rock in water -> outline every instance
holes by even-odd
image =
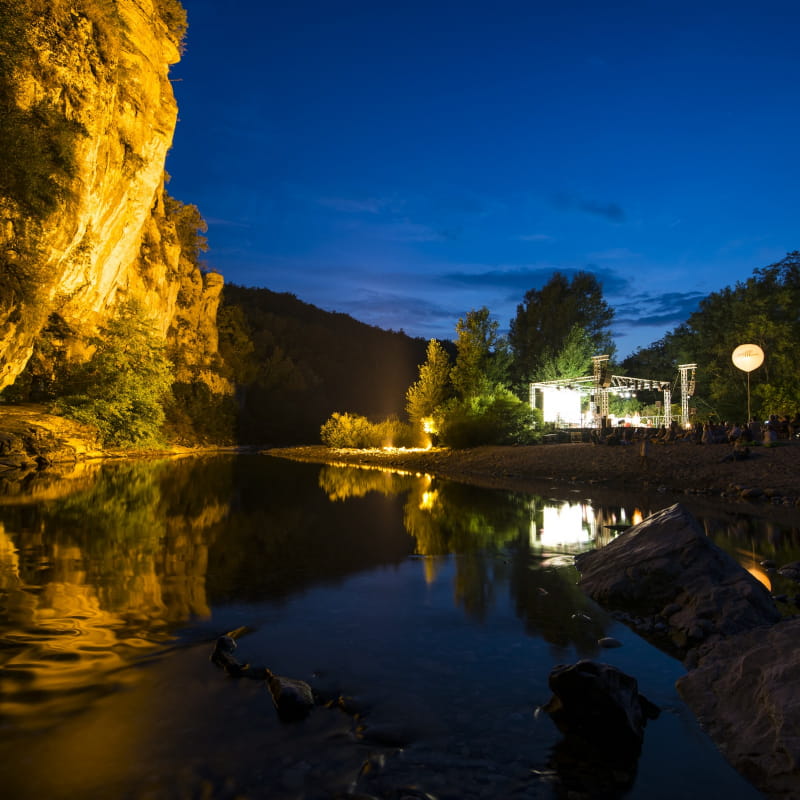
[[[763,625],[778,622],[780,615],[767,589],[729,555],[710,540],[691,514],[681,504],[675,504],[631,528],[603,548],[575,556],[575,564],[581,574],[580,586],[595,600],[606,608],[662,620],[673,645],[682,655],[703,642],[733,635]]]
[[[581,660],[578,664],[557,666],[550,672],[549,683],[554,696],[545,708],[565,738],[552,749],[550,763],[560,780],[563,796],[616,798],[624,795],[634,784],[646,722],[658,715],[659,709],[638,693],[638,684],[634,678],[607,664]]]
[[[554,696],[545,708],[561,731],[568,734],[578,734],[592,741],[613,743],[613,747],[625,746],[638,748],[643,740],[645,726],[648,719],[654,719],[659,713],[658,708],[639,693],[637,680],[611,665],[589,660],[583,660],[571,665],[560,665],[553,668],[548,681]]]
[[[315,704],[311,687],[303,681],[275,675],[269,672],[267,683],[274,704],[280,718],[284,721],[290,721],[303,719],[309,714]]]
[[[230,675],[234,677],[242,677],[249,670],[249,665],[239,662],[233,654],[237,647],[237,641],[228,633],[217,638],[214,649],[211,656],[211,661],[217,666],[223,669]]]

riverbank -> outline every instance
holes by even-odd
[[[459,450],[436,448],[425,450],[381,449],[364,450],[334,449],[320,445],[262,450],[267,455],[317,463],[336,463],[422,473],[483,487],[542,494],[551,497],[569,499],[580,493],[615,505],[633,503],[657,509],[677,501],[694,508],[711,505],[769,517],[788,525],[800,525],[800,440],[790,440],[771,447],[753,446],[746,459],[734,460],[729,445],[651,444],[646,461],[640,456],[638,446],[614,446],[585,443],[564,443],[517,447],[490,446]],[[97,459],[203,455],[213,452],[243,452],[243,447],[166,447],[157,451],[112,450],[100,446],[95,429],[49,413],[44,405],[4,406],[0,406],[0,471],[11,477],[33,469]]]
[[[317,463],[336,463],[423,473],[478,486],[562,497],[574,497],[576,492],[611,500],[659,500],[650,505],[661,507],[676,501],[691,505],[741,505],[741,511],[800,520],[800,441],[790,441],[770,447],[753,447],[746,459],[734,460],[728,445],[697,445],[685,443],[651,445],[647,459],[643,461],[636,446],[613,446],[584,443],[569,443],[514,447],[487,446],[463,450],[436,448],[428,450],[379,449],[367,450],[335,449],[319,446],[271,449],[263,452],[273,456]]]

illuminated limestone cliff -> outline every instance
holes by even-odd
[[[178,380],[205,377],[217,351],[216,314],[223,279],[217,274],[202,274],[181,232],[181,213],[187,209],[164,195],[164,166],[177,118],[177,107],[169,77],[169,66],[178,61],[186,17],[178,0],[0,0],[0,162],[0,389],[11,384],[26,365],[43,330],[57,326],[69,357],[80,358],[85,352],[85,342],[125,299],[137,299],[181,356]],[[215,391],[225,390],[224,381],[208,379]]]

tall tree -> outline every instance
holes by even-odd
[[[744,418],[747,376],[731,364],[731,353],[738,344],[750,343],[759,345],[765,352],[764,365],[751,374],[754,411],[763,417],[773,414],[793,414],[800,410],[800,373],[797,356],[797,343],[800,338],[800,253],[796,250],[777,263],[754,270],[753,276],[746,281],[712,294],[703,300],[698,311],[691,315],[686,325],[693,358],[700,365],[698,384],[719,416],[728,419]]]
[[[456,362],[451,374],[452,383],[458,395],[464,398],[478,396],[489,393],[497,386],[505,386],[508,378],[509,358],[507,343],[505,339],[498,334],[499,324],[496,320],[491,320],[488,308],[484,307],[478,310],[472,310],[463,318],[459,319],[456,328],[457,336],[456,347],[457,351]]]
[[[747,375],[732,364],[731,355],[736,346],[746,343],[758,344],[765,352],[765,363],[750,375],[753,413],[765,419],[771,413],[792,415],[800,411],[800,373],[797,356],[797,343],[800,339],[800,252],[794,251],[775,264],[754,270],[752,278],[708,295],[686,322],[649,347],[635,353],[622,365],[630,373],[668,378],[680,363],[698,363],[694,401],[700,415],[742,421],[746,413]]]
[[[98,427],[105,445],[124,447],[148,447],[162,442],[162,428],[165,418],[165,403],[168,397],[172,380],[172,365],[167,357],[165,343],[139,303],[129,300],[121,306],[117,317],[111,320],[91,342],[96,349],[90,360],[75,369],[70,378],[72,393],[59,399],[55,407],[56,412]]]
[[[595,346],[585,329],[576,323],[567,335],[562,347],[559,351],[544,354],[537,379],[545,381],[566,378],[576,378],[586,375],[590,370],[592,357],[595,353]]]
[[[586,334],[594,352],[613,355],[614,349],[610,328],[614,312],[603,298],[602,286],[592,273],[578,271],[570,281],[562,272],[555,272],[547,283],[540,289],[529,289],[517,310],[516,316],[511,322],[508,340],[514,356],[512,377],[518,388],[540,377],[545,362],[564,349],[575,326],[579,326]]]
[[[448,355],[440,343],[436,339],[431,339],[428,344],[426,361],[419,368],[419,379],[406,391],[406,410],[416,434],[421,438],[423,426],[423,420],[430,417],[433,413],[450,395],[452,391],[450,379],[451,363]]]

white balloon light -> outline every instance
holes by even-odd
[[[764,360],[764,352],[758,345],[752,344],[742,344],[735,348],[732,354],[732,360],[734,365],[739,369],[748,373],[756,369],[761,366]]]
[[[748,423],[752,419],[750,401],[750,372],[761,366],[764,360],[764,352],[758,345],[752,344],[742,344],[735,348],[732,354],[732,363],[739,369],[747,373],[747,419]]]

